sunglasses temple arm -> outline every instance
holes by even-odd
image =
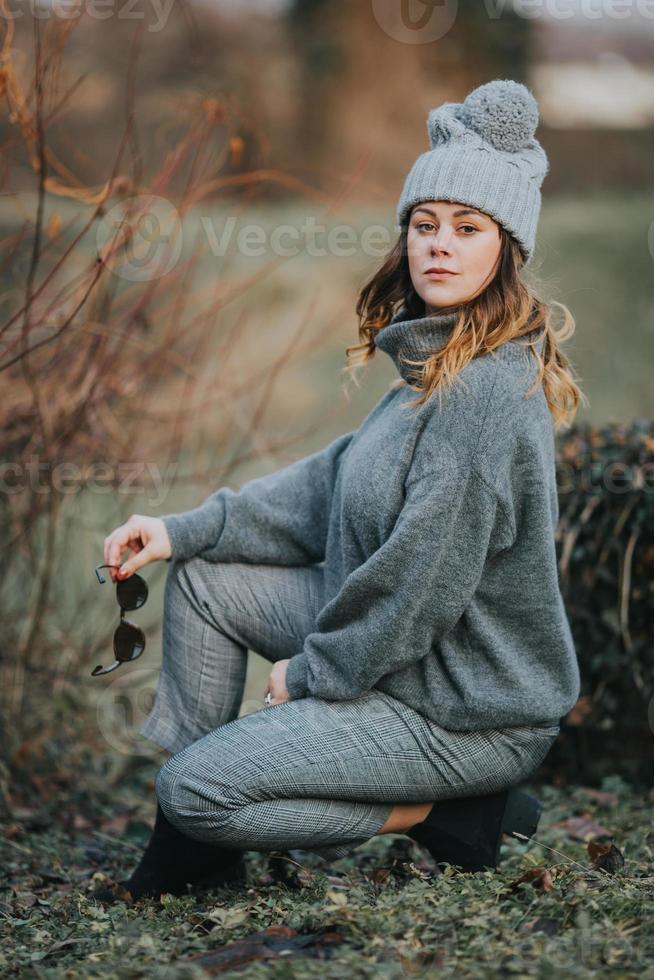
[[[91,673],[92,676],[98,676],[102,674],[106,674],[114,670],[121,665],[122,661],[116,660],[110,667],[104,668],[100,670],[94,669]]]

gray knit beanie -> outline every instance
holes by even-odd
[[[548,158],[534,134],[539,120],[538,103],[527,87],[513,80],[497,79],[480,86],[470,92],[463,103],[447,102],[429,112],[427,127],[431,148],[417,159],[406,178],[397,210],[398,227],[406,228],[412,207],[421,201],[440,200],[465,203],[488,214],[516,238],[527,264],[532,258],[541,203],[540,187],[548,169]]]

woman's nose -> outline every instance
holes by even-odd
[[[450,246],[451,234],[448,232],[444,232],[441,230],[438,234],[433,237],[431,243],[431,248],[433,252],[448,251]]]

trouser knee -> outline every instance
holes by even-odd
[[[220,829],[228,824],[230,815],[242,804],[230,787],[220,788],[220,783],[212,779],[211,791],[194,772],[188,761],[188,753],[183,761],[179,757],[187,750],[183,750],[168,759],[158,770],[155,781],[155,793],[160,806],[169,822],[183,833],[198,840],[215,839]]]
[[[212,571],[212,588],[216,593],[210,606],[206,593],[206,562],[197,556],[191,558],[174,560],[169,563],[164,589],[164,609],[165,629],[180,629],[189,608],[202,620],[207,620],[214,626],[221,626],[221,617],[225,610],[220,598],[230,593],[231,572],[229,563],[211,563]],[[179,615],[181,608],[185,613]]]
[[[197,830],[199,822],[200,800],[193,786],[184,773],[170,764],[174,756],[163,764],[156,775],[155,784],[155,793],[160,806],[169,822],[179,830],[191,837],[198,837]]]

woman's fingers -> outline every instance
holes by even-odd
[[[105,563],[111,565],[120,565],[123,552],[130,547],[135,553],[141,551],[144,547],[141,537],[141,530],[134,514],[127,522],[114,530],[105,540],[104,552],[105,556]],[[110,571],[113,581],[117,578],[117,569],[111,567]]]
[[[120,565],[122,554],[128,548],[132,542],[136,543],[139,538],[138,532],[129,523],[119,527],[105,539],[105,563],[109,565]],[[111,567],[109,570],[114,581],[116,578],[117,569]]]
[[[117,528],[105,538],[104,547],[105,563],[109,565],[120,565],[123,552],[129,547],[132,552],[120,569],[110,568],[112,582],[126,577],[151,561],[168,558],[171,554],[171,544],[164,522],[159,518],[133,514],[126,523]]]
[[[130,556],[128,560],[124,562],[118,572],[118,577],[122,578],[135,572],[154,558],[151,547],[147,545],[144,547],[139,548],[136,554]]]
[[[273,704],[283,703],[289,699],[289,695],[285,683],[286,672],[289,661],[287,660],[276,661],[269,675],[266,684],[264,692],[264,698],[269,692],[272,696],[272,700],[265,705],[270,706]]]

